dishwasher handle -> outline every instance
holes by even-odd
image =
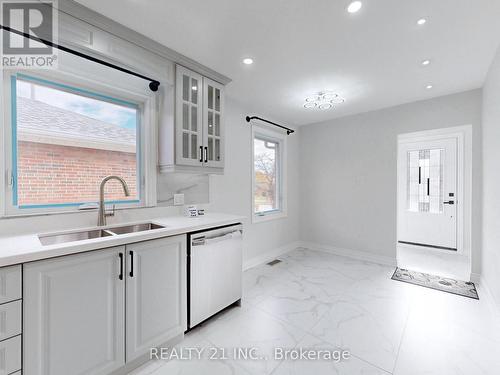
[[[207,240],[212,240],[219,239],[228,235],[240,232],[242,235],[243,231],[241,227],[238,227],[240,228],[219,232],[221,231],[213,231],[214,235],[211,235],[208,233],[202,236],[192,239],[191,244],[193,246],[201,246],[205,245]]]

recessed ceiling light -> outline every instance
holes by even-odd
[[[427,84],[426,89],[428,89],[428,90],[433,88],[433,85],[428,85]]]
[[[359,11],[362,7],[362,2],[360,1],[354,1],[350,3],[347,9],[348,12],[351,13],[355,13]]]
[[[304,108],[309,109],[315,108],[317,105],[317,103],[315,102],[308,102],[306,101],[305,105],[304,103]]]
[[[426,66],[430,64],[430,60],[425,60],[420,63],[424,66]]]
[[[424,18],[422,18],[418,20],[417,23],[419,25],[423,25],[428,21]]]
[[[243,61],[244,64],[249,65],[253,64],[253,59],[251,58],[244,58]]]

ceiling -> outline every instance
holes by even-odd
[[[350,14],[345,11],[351,0],[108,0],[78,0],[78,2],[123,24],[233,79],[227,90],[227,94],[258,115],[266,115],[290,125],[301,125],[481,87],[500,41],[500,0],[363,0],[363,7],[358,13]],[[329,88],[347,100],[333,110],[304,109],[304,97]],[[241,60],[246,57],[253,57],[254,65],[244,65]],[[421,18],[427,18],[427,24],[418,26],[416,21]],[[428,59],[432,62],[427,66],[422,66],[421,62]]]

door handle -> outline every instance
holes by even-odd
[[[446,201],[442,203],[444,204],[454,205],[456,203],[454,201],[450,200],[451,201]]]
[[[200,157],[199,161],[202,162],[203,162],[203,146],[200,146]]]
[[[124,267],[123,260],[123,253],[120,252],[118,255],[120,260],[120,267],[119,280],[123,280],[123,271]]]
[[[130,258],[130,270],[129,275],[130,277],[134,277],[134,252],[132,251],[129,252]]]
[[[208,161],[208,147],[206,146],[204,147],[205,157],[204,155],[205,163],[209,162]]]

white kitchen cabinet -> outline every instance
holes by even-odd
[[[203,76],[177,65],[176,72],[176,160],[176,164],[180,165],[195,166],[200,166],[203,162],[203,131],[202,124],[203,105],[202,101],[203,85]]]
[[[22,310],[22,304],[21,300],[17,300],[9,303],[1,304],[0,307],[0,341],[21,334],[22,330],[21,324]]]
[[[127,245],[127,262],[126,295],[127,306],[126,310],[127,322],[126,336],[127,348],[127,361],[131,361],[144,354],[149,352],[150,348],[161,345],[178,336],[183,334],[186,314],[185,308],[186,288],[186,235],[177,236]]]
[[[125,246],[29,263],[24,265],[24,282],[23,373],[42,375],[67,375],[71,374],[88,375],[105,375],[125,365],[124,337],[125,299]]]
[[[21,266],[17,265],[16,266],[4,267],[0,269],[0,303],[4,303],[19,299],[21,298],[21,284],[22,286],[21,277]]]
[[[8,375],[13,373],[21,369],[21,335],[14,337],[0,342],[0,375]]]
[[[223,106],[224,108],[223,86],[214,81],[204,77],[203,80],[203,136],[204,158],[204,166],[219,168],[224,168],[224,151]]]
[[[175,127],[170,121],[168,116],[162,115],[160,130],[160,172],[190,172],[223,174],[224,167],[224,86],[210,79],[177,64],[176,69],[175,109]],[[175,150],[174,157],[170,157],[168,150]],[[168,97],[164,97],[167,101],[162,107],[168,109]],[[174,137],[175,145],[168,141]]]

